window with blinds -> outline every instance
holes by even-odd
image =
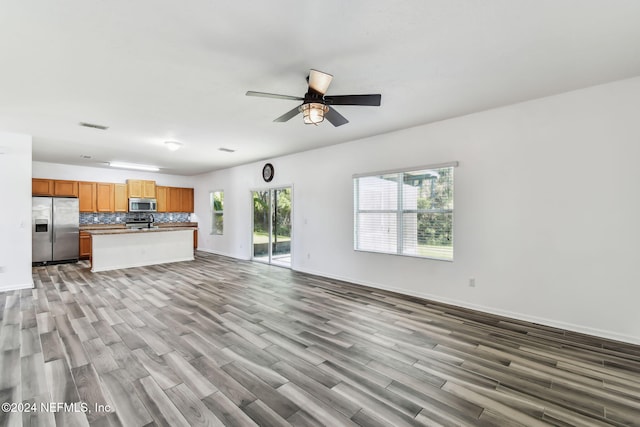
[[[354,195],[354,249],[359,250],[453,261],[453,176],[456,163],[423,167],[418,169],[357,175],[353,177]]]

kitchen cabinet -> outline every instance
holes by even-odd
[[[182,188],[182,193],[181,208],[180,212],[190,213],[194,212],[194,188]]]
[[[192,213],[194,210],[194,188],[169,187],[159,186],[156,187],[157,203],[157,212],[186,213]]]
[[[114,212],[128,212],[127,184],[114,184]]]
[[[161,213],[168,212],[168,187],[162,186],[156,186],[157,212]]]
[[[168,212],[181,212],[182,206],[182,188],[174,187],[169,187],[168,192]]]
[[[155,181],[143,181],[143,196],[141,197],[148,198],[156,198],[156,185]]]
[[[105,212],[107,213],[114,212],[114,206],[115,202],[114,195],[114,184],[110,183],[96,183],[96,212]]]
[[[79,259],[91,259],[91,235],[85,231],[80,231],[79,236]]]
[[[194,250],[196,250],[198,246],[198,230],[194,230],[194,237],[193,242],[194,240]]]
[[[54,187],[53,184],[53,180],[49,179],[45,179],[33,178],[32,181],[32,195],[37,196],[53,196]]]
[[[127,180],[128,192],[128,198],[156,198],[156,185],[155,181],[145,180]]]
[[[78,183],[77,181],[57,180],[53,180],[53,195],[63,197],[78,197],[79,194]]]
[[[81,212],[90,213],[97,212],[97,208],[96,203],[97,199],[96,194],[96,182],[78,182],[78,188],[79,210]]]
[[[48,179],[32,178],[32,195],[39,196],[49,196],[72,197],[78,197],[78,181],[58,180]]]

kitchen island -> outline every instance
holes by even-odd
[[[91,259],[91,271],[94,272],[175,262],[194,260],[193,238],[196,227],[162,227],[160,228],[87,230],[91,237],[92,254]]]

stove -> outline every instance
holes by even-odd
[[[146,213],[129,213],[125,218],[125,224],[127,228],[137,229],[144,228],[156,228],[153,226],[154,220],[153,214],[144,212]]]

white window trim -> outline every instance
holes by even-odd
[[[354,227],[353,231],[354,235],[354,250],[360,252],[366,252],[409,257],[442,261],[453,262],[454,259],[443,258],[415,255],[404,253],[403,230],[404,213],[453,213],[455,209],[404,209],[402,205],[403,201],[403,179],[398,179],[398,190],[397,205],[396,209],[370,210],[362,210],[358,209],[359,191],[360,180],[356,181],[358,185],[354,186],[354,210]],[[391,213],[397,215],[397,240],[395,252],[385,251],[378,251],[363,249],[359,249],[358,232],[359,228],[358,219],[360,213]],[[420,166],[372,172],[353,174],[352,181],[360,178],[393,174],[403,174],[408,172],[446,168],[454,168],[460,166],[458,161],[440,163]]]
[[[221,190],[212,190],[209,192],[210,196],[210,200],[209,202],[210,206],[210,210],[211,230],[210,235],[216,235],[220,236],[224,234],[224,190],[220,189]],[[223,209],[220,211],[216,211],[214,208],[213,198],[215,193],[221,193],[223,196]],[[216,232],[215,221],[215,216],[217,215],[222,216],[223,220],[223,229],[222,233]]]

